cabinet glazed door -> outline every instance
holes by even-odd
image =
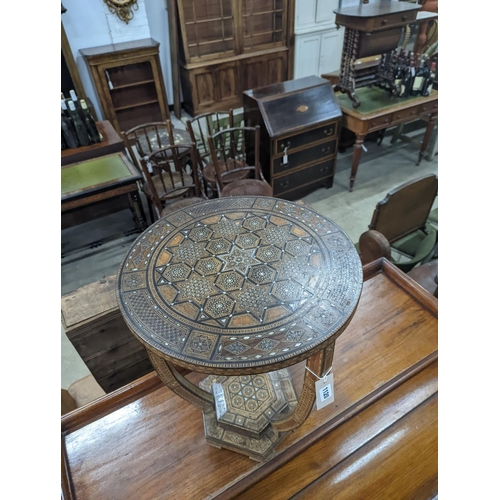
[[[294,75],[295,79],[319,74],[320,53],[321,47],[321,35],[316,33],[312,34],[306,35],[297,35],[296,38],[295,54]]]

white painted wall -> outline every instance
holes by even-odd
[[[160,43],[160,61],[169,103],[173,102],[168,26],[168,20],[166,8],[166,0],[138,0],[138,10],[134,12],[134,17],[128,24],[120,20],[116,15],[111,13],[103,0],[64,0],[64,6],[68,11],[60,16],[79,71],[83,86],[88,96],[94,104],[99,119],[103,119],[98,97],[85,61],[79,53],[79,49],[148,38],[152,38]]]

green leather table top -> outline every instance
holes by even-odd
[[[355,109],[352,102],[349,98],[347,94],[336,93],[336,97],[339,104],[343,110],[352,110],[360,114],[366,114],[403,104],[411,103],[413,101],[422,101],[430,98],[428,97],[419,96],[401,97],[394,97],[386,90],[376,87],[361,87],[355,91],[356,95],[361,103],[359,107]],[[436,92],[432,91],[432,97]]]
[[[66,166],[61,169],[61,197],[66,198],[78,194],[84,194],[86,192],[117,185],[128,182],[134,182],[141,178],[139,174],[135,168],[122,153],[118,153],[109,155],[86,161]]]

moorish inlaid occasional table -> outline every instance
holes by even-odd
[[[144,345],[160,378],[175,393],[203,410],[205,433],[208,443],[245,454],[257,460],[267,460],[288,432],[302,425],[315,405],[315,380],[328,374],[332,367],[335,341],[351,321],[359,301],[363,280],[361,263],[354,245],[339,226],[304,205],[274,198],[260,197],[234,197],[207,201],[175,212],[157,221],[136,240],[122,262],[117,278],[117,293],[119,306],[130,329]],[[307,359],[302,390],[298,400],[287,367]],[[177,366],[210,375],[197,387],[178,372]]]

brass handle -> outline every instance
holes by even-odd
[[[385,20],[382,20],[382,24],[385,25],[383,24],[387,24],[387,19],[383,19]]]
[[[280,185],[280,187],[285,187],[289,185],[289,181],[284,181],[286,182],[281,182]]]
[[[407,20],[408,16],[406,16],[406,15],[402,17],[402,20],[405,21]]]
[[[320,169],[320,172],[323,173],[327,172],[329,169],[328,167],[322,167],[324,168]]]
[[[280,149],[282,149],[282,150],[286,148],[289,148],[290,146],[290,141],[287,141],[285,146],[285,143],[283,143],[281,144]]]
[[[329,136],[333,134],[333,128],[330,127],[329,129],[325,129],[324,132],[325,135]]]
[[[324,153],[329,152],[331,148],[330,147],[330,146],[327,147],[322,148],[321,152],[322,151]]]

